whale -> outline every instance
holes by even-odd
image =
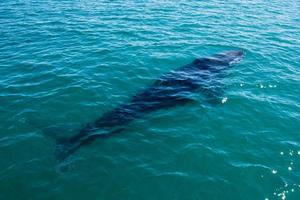
[[[209,104],[220,104],[220,98],[224,92],[221,82],[227,73],[223,73],[234,64],[240,61],[245,56],[242,50],[231,50],[214,54],[208,57],[198,58],[192,62],[162,75],[147,87],[139,91],[126,102],[105,113],[97,119],[85,125],[74,135],[67,137],[62,137],[56,138],[56,148],[55,152],[56,158],[60,161],[65,160],[81,148],[90,144],[99,139],[104,139],[119,134],[125,130],[127,125],[134,120],[144,117],[147,114],[156,111],[190,103],[195,101],[193,94],[201,92]]]

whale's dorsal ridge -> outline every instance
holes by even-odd
[[[198,58],[193,61],[193,65],[195,65],[198,69],[205,70],[206,70],[211,67],[221,65],[226,65],[227,63],[217,58],[211,57],[208,57],[204,58]]]

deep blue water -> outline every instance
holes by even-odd
[[[13,1],[0,1],[0,195],[1,199],[187,199],[300,199],[300,91],[300,0],[266,1],[257,0],[251,1],[236,0],[224,1],[159,0],[89,1],[25,0]],[[76,134],[84,124],[94,121],[102,114],[125,102],[139,90],[146,87],[162,74],[191,62],[196,58],[205,57],[223,50],[242,49],[245,55],[244,59],[229,70],[222,82],[225,88],[223,104],[216,106],[208,104],[200,93],[196,103],[154,112],[129,124],[121,135],[104,140],[100,140],[81,149],[60,165],[54,156],[55,142],[41,131],[48,127],[56,127],[60,136],[68,136]]]

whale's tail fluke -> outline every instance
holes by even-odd
[[[119,128],[117,129],[112,131],[104,134],[95,133],[91,134],[87,134],[86,137],[82,137],[76,140],[72,139],[75,137],[66,138],[68,137],[56,137],[55,139],[56,143],[55,150],[55,155],[56,159],[60,162],[62,162],[68,158],[80,148],[83,146],[90,144],[97,138],[101,138],[105,139],[115,135],[119,133],[125,129],[123,128]]]
[[[28,120],[27,122],[31,127],[39,129],[44,136],[49,138],[55,142],[55,149],[54,151],[55,157],[59,163],[63,162],[67,159],[81,147],[92,143],[97,138],[101,138],[105,139],[115,135],[123,131],[125,127],[118,127],[113,130],[108,131],[104,129],[104,132],[99,131],[95,132],[85,132],[81,130],[78,134],[71,134],[78,131],[78,126],[73,124],[55,125],[45,127],[38,123],[34,120]]]
[[[70,155],[76,151],[76,148],[74,148],[74,144],[72,144],[69,140],[69,138],[56,138],[55,142],[56,142],[55,146],[55,150],[54,152],[55,156],[59,163],[60,162],[61,162],[68,158]]]

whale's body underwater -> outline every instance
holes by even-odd
[[[99,138],[106,138],[121,132],[124,128],[124,126],[133,120],[139,118],[148,113],[166,108],[170,108],[178,105],[182,105],[193,101],[192,94],[199,91],[205,95],[210,103],[216,103],[216,99],[220,96],[222,89],[215,84],[223,77],[223,71],[229,68],[231,64],[241,60],[243,56],[243,51],[227,51],[225,52],[219,53],[207,58],[202,58],[196,59],[191,63],[168,73],[162,76],[151,85],[150,86],[134,95],[129,102],[123,104],[111,111],[103,114],[102,116],[92,123],[90,123],[85,126],[76,134],[70,137],[57,139],[56,154],[57,158],[61,161],[67,158],[83,146],[91,143]],[[105,130],[110,132],[106,134],[100,134],[99,130]]]

